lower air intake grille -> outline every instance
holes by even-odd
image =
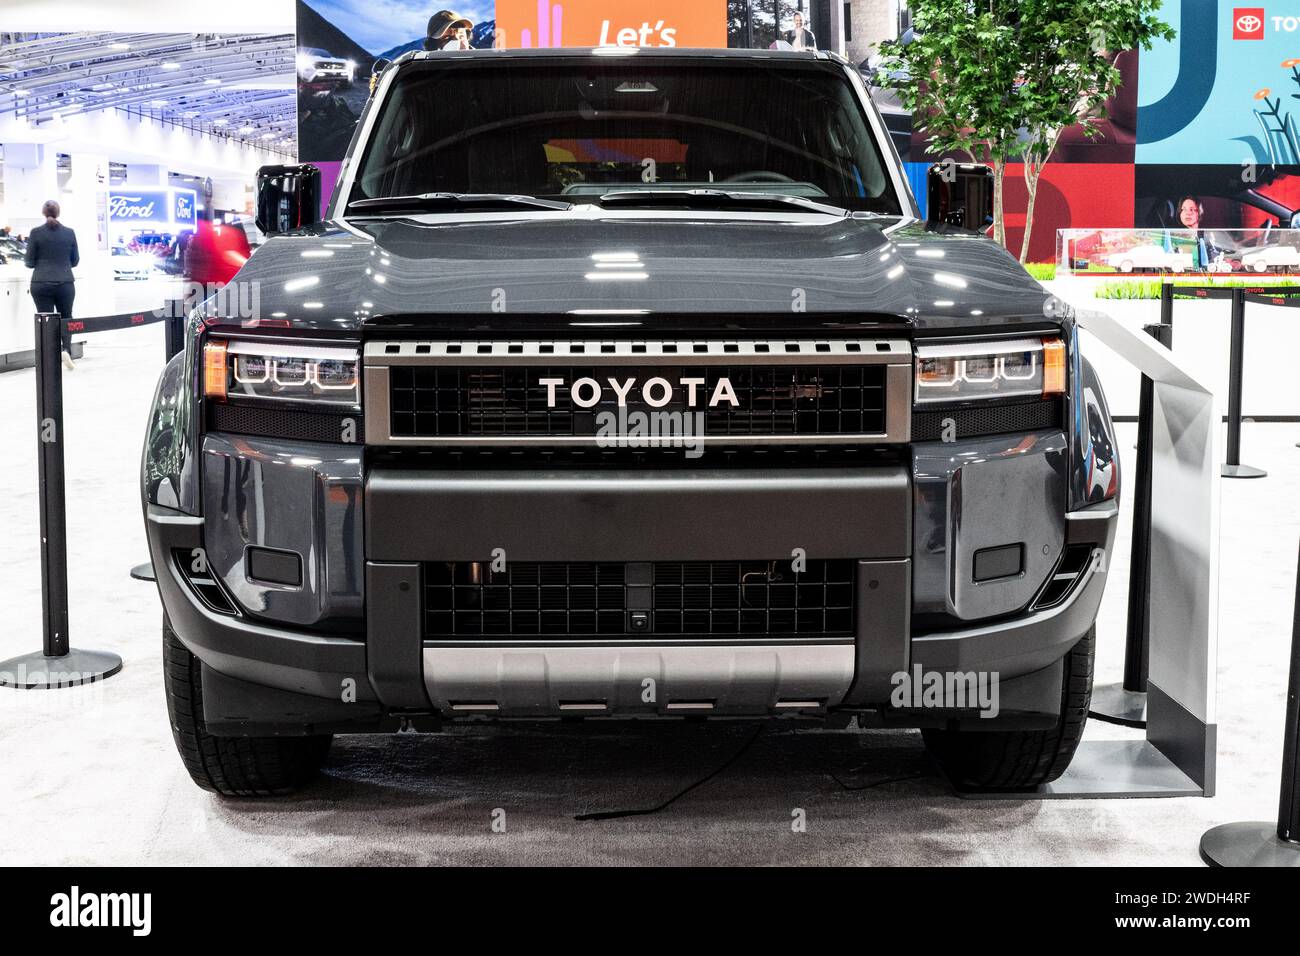
[[[1031,605],[1031,610],[1042,610],[1058,606],[1065,601],[1090,567],[1094,549],[1092,545],[1078,544],[1067,546],[1053,573]]]
[[[994,403],[955,409],[914,411],[912,418],[912,441],[958,440],[992,435],[1020,433],[1062,427],[1061,403],[1054,398],[1035,401],[1012,404]]]
[[[294,409],[215,403],[210,406],[208,426],[210,430],[257,437],[273,437],[318,442],[364,442],[363,420],[360,414],[352,413],[317,412]]]
[[[854,560],[808,560],[804,572],[792,572],[789,559],[777,561],[614,563],[510,562],[505,571],[492,571],[488,562],[428,563],[424,567],[425,637],[431,640],[641,640],[649,638],[803,638],[852,636],[854,627]]]

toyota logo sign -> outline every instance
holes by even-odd
[[[1236,8],[1233,12],[1233,40],[1264,40],[1264,8]]]

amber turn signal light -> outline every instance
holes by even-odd
[[[214,340],[206,343],[204,347],[203,392],[205,397],[224,401],[227,396],[228,368],[226,344],[224,340]]]
[[[1064,341],[1058,338],[1046,338],[1042,340],[1043,352],[1043,396],[1064,395],[1066,390],[1066,353]]]

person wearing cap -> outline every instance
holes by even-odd
[[[443,50],[470,49],[469,34],[473,27],[472,21],[449,10],[443,10],[436,13],[429,19],[424,42],[425,51]]]

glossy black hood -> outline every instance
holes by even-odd
[[[213,318],[214,324],[288,328],[301,331],[358,331],[362,325],[485,330],[622,322],[648,326],[835,328],[897,325],[924,331],[973,330],[992,326],[1061,324],[1061,306],[1005,250],[989,240],[959,231],[935,231],[917,220],[862,216],[613,212],[577,205],[571,213],[480,214],[322,223],[307,232],[273,238],[257,250],[236,279],[256,287],[257,319],[238,320],[233,312]]]

